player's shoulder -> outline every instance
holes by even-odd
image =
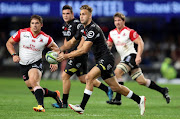
[[[89,25],[89,30],[97,32],[96,31],[102,30],[101,29],[95,22],[91,22],[90,27]]]
[[[23,29],[18,30],[21,32],[30,32],[30,28],[25,28]]]
[[[40,35],[46,36],[45,37],[49,38],[50,36],[42,31],[41,30]]]
[[[124,30],[131,32],[136,30],[130,28],[126,26],[125,26],[123,30]]]
[[[75,17],[73,20],[73,23],[77,23],[77,24],[81,22],[77,19]]]

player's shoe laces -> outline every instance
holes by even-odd
[[[169,93],[168,95],[169,89],[166,87],[165,87],[163,92],[163,96],[166,100],[167,104],[171,103],[170,102],[170,98]]]
[[[112,101],[113,96],[113,92],[111,88],[109,87],[108,86],[108,90],[107,94],[110,102],[111,99]]]
[[[140,114],[143,115],[144,115],[145,109],[145,104],[146,100],[145,96],[140,96],[141,99],[140,102],[139,106],[140,110]]]
[[[79,106],[81,105],[75,105],[69,104],[69,107],[76,112],[80,114],[83,114],[84,112],[84,110]]]
[[[114,104],[117,105],[121,105],[122,104],[121,100],[120,100],[113,99],[109,101],[105,101],[109,104],[113,104],[112,105]]]
[[[57,93],[56,99],[57,103],[54,103],[57,106],[58,104],[59,108],[62,107],[63,104],[61,98],[60,98],[60,92],[57,90],[55,91]],[[52,105],[53,105],[53,104]],[[53,107],[54,107],[54,106]]]
[[[37,112],[45,112],[45,110],[42,105],[38,105],[38,107],[33,107],[33,110]]]
[[[58,103],[53,103],[52,106],[56,108],[67,108],[68,106],[68,104],[62,104],[62,106],[59,106]]]

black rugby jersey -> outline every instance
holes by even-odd
[[[64,37],[65,37],[67,41],[71,40],[71,37],[72,39],[75,34],[76,34],[77,30],[78,28],[79,30],[78,26],[79,27],[82,25],[79,20],[74,18],[73,20],[72,18],[71,22],[70,20],[68,24],[64,23],[62,26],[62,33]],[[67,51],[70,52],[77,49],[78,46],[80,42],[81,38],[80,36],[78,39],[75,39],[80,41],[74,46],[70,49]]]
[[[79,39],[82,35],[85,39],[85,41],[89,41],[93,42],[93,44],[91,48],[91,50],[92,50],[96,60],[100,59],[103,56],[110,56],[108,55],[112,56],[112,54],[108,48],[107,44],[106,43],[106,39],[103,32],[99,26],[94,22],[92,21],[90,24],[85,27],[85,28],[81,26],[79,29],[79,34],[78,32],[75,36],[76,39]]]

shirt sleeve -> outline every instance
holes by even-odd
[[[134,41],[138,36],[139,38],[139,35],[136,31],[132,29],[130,32],[129,36],[131,40],[132,41]]]
[[[108,39],[107,41],[112,42],[114,41],[112,39],[110,34],[109,32]]]
[[[12,37],[12,38],[15,42],[19,42],[20,40],[20,30],[16,32]]]
[[[83,31],[83,27],[82,24],[78,24],[77,26],[77,30],[74,36],[76,40],[80,40],[82,36],[81,31],[82,29]]]
[[[48,42],[47,42],[46,46],[49,46],[53,41],[52,37],[49,36]]]

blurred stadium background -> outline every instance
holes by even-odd
[[[102,29],[107,38],[109,31],[115,28],[113,21],[113,16],[116,12],[120,12],[126,15],[126,26],[136,30],[142,37],[144,41],[145,45],[142,60],[141,66],[146,77],[147,77],[153,80],[156,80],[162,77],[160,70],[162,63],[166,57],[170,57],[172,61],[171,67],[172,65],[179,73],[180,69],[180,6],[180,0],[102,0],[93,1],[71,0],[7,0],[1,0],[0,3],[0,77],[20,77],[20,72],[18,68],[18,64],[13,63],[12,58],[8,52],[5,45],[9,37],[15,33],[18,29],[29,27],[29,19],[31,15],[36,14],[41,15],[44,19],[44,25],[42,29],[43,31],[53,37],[54,40],[60,47],[63,41],[61,30],[61,26],[63,22],[61,15],[62,13],[61,9],[66,3],[72,6],[76,18],[79,18],[79,9],[81,5],[86,4],[90,5],[93,9],[93,19]],[[59,79],[60,73],[64,66],[64,63],[59,64],[60,66],[59,70],[50,74],[47,62],[46,61],[45,71],[43,77],[47,79]],[[91,68],[93,63],[93,57],[94,56],[90,55],[89,68]],[[118,63],[119,59],[115,49],[111,50],[117,58],[116,64]],[[48,50],[47,48],[44,52],[44,55]],[[176,78],[180,78],[178,74]]]

